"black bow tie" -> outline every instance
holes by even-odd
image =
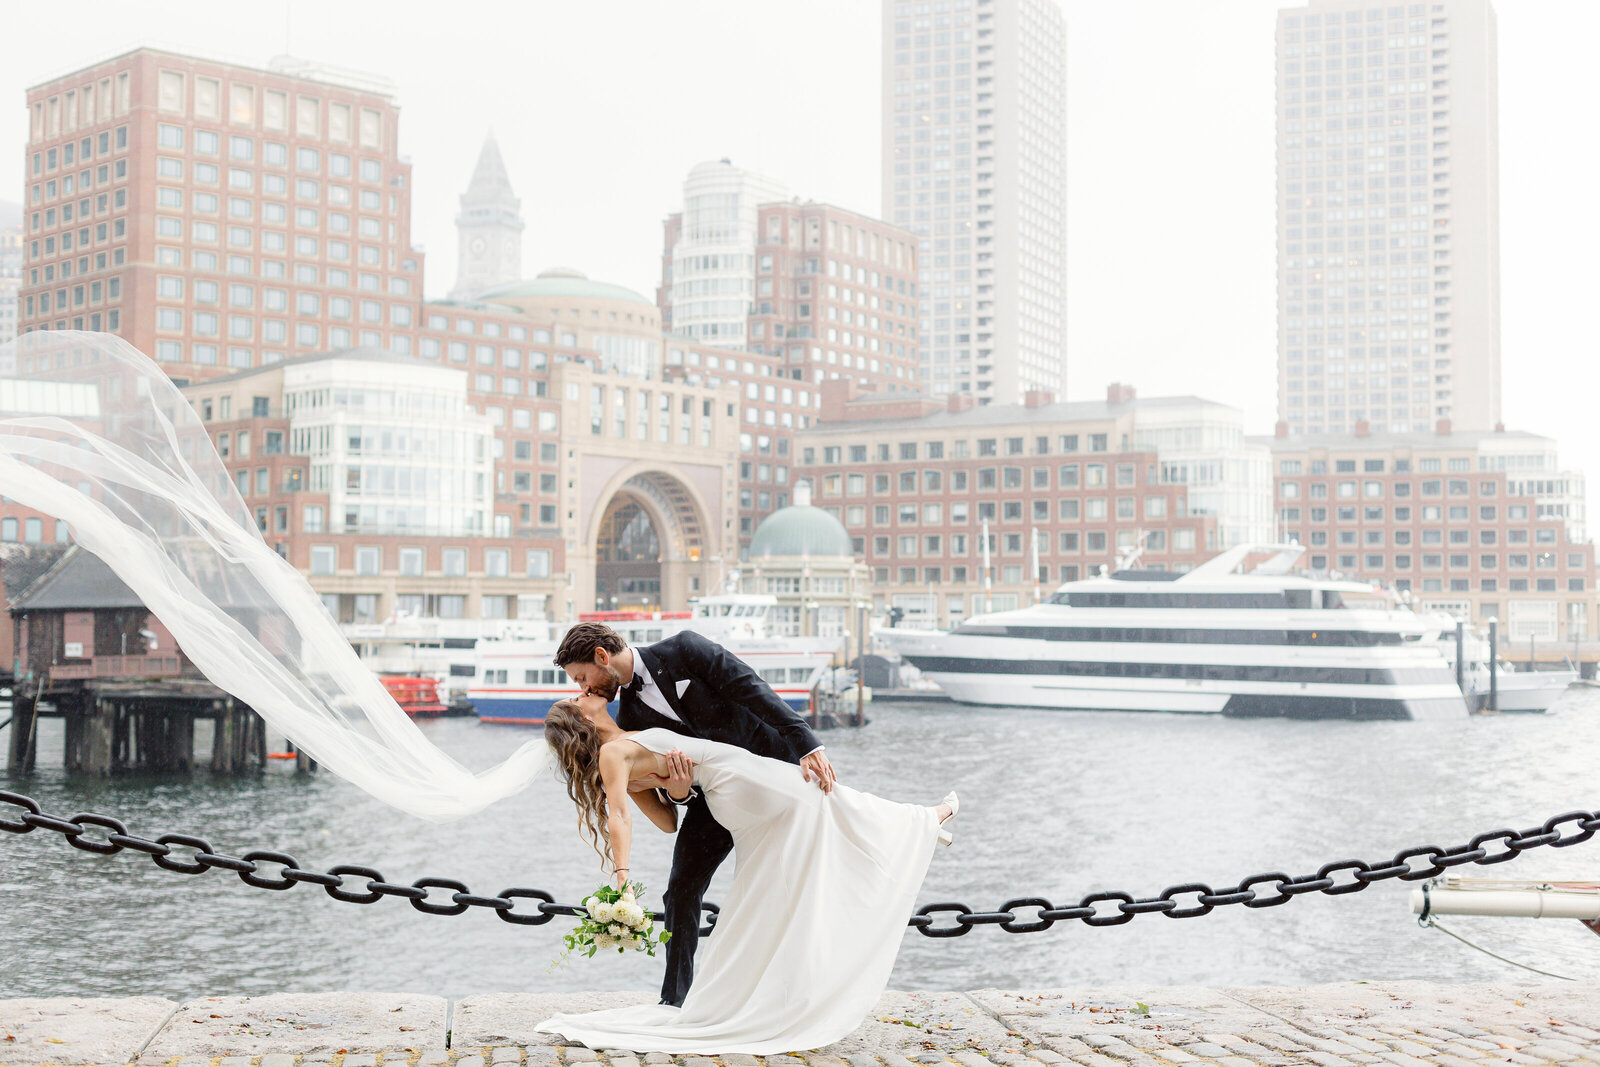
[[[629,683],[623,687],[623,691],[631,693],[637,696],[642,692],[644,681],[641,675],[636,670]]]

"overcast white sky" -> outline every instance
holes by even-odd
[[[21,199],[26,86],[143,44],[263,66],[280,52],[383,74],[398,84],[402,150],[414,161],[414,239],[427,247],[427,294],[440,296],[455,280],[454,212],[487,129],[496,130],[527,222],[524,273],[564,264],[652,296],[659,274],[660,220],[679,206],[682,178],[696,161],[722,157],[784,179],[792,194],[879,214],[879,3],[875,0],[615,0],[611,3],[323,0],[77,0],[65,24],[56,5],[0,0],[0,30],[7,41],[0,93],[0,201]],[[1273,29],[1278,0],[1063,0],[1069,31],[1069,397],[1095,398],[1112,379],[1133,382],[1144,395],[1195,393],[1243,407],[1252,432],[1270,432],[1275,416],[1274,290]],[[1600,475],[1600,372],[1593,311],[1600,286],[1592,42],[1600,36],[1600,5],[1589,0],[1499,0],[1504,408],[1508,426],[1558,435],[1568,458]]]

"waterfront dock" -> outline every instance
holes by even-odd
[[[675,1064],[690,1067],[1067,1067],[1489,1067],[1493,1065],[1582,1067],[1600,1062],[1600,998],[1583,984],[1536,981],[1473,985],[1399,981],[1353,982],[1294,988],[1112,987],[1023,992],[886,993],[861,1027],[833,1046],[781,1055],[670,1056],[565,1046],[533,1028],[550,1014],[653,1001],[653,995],[639,993],[485,994],[456,999],[401,993],[334,993],[204,997],[180,1004],[161,998],[0,1000],[0,1066],[125,1064],[148,1067],[635,1067]]]

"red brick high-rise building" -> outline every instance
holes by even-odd
[[[918,289],[916,236],[908,230],[831,204],[781,199],[782,185],[722,161],[695,166],[684,186],[685,210],[668,216],[663,225],[662,280],[656,295],[664,328],[708,345],[766,353],[777,358],[783,376],[813,384],[843,379],[886,392],[917,390]]]
[[[908,231],[832,205],[797,201],[760,205],[755,268],[755,296],[749,313],[749,348],[779,357],[788,377],[815,384],[828,380],[850,380],[888,392],[915,391],[917,320],[916,239]]]
[[[20,296],[19,328],[110,330],[167,365],[173,378],[196,381],[305,353],[369,344],[405,352],[422,292],[422,260],[410,244],[410,165],[397,154],[398,108],[387,83],[369,76],[284,64],[261,70],[141,48],[30,89],[24,216],[26,265]]]
[[[819,409],[821,383],[838,380],[885,393],[916,391],[917,313],[916,239],[909,231],[833,205],[798,200],[762,202],[716,223],[718,202],[708,205],[693,184],[703,172],[735,189],[743,173],[725,163],[698,166],[685,190],[696,222],[686,239],[683,213],[669,215],[663,226],[662,283],[656,292],[664,328],[675,333],[687,358],[706,368],[732,368],[745,375],[740,478],[740,543],[746,549],[760,520],[793,500],[789,472],[793,459],[793,433],[809,425]],[[741,295],[750,294],[739,310],[737,344],[718,345],[686,336],[675,321],[675,300],[693,300],[701,321],[710,315],[708,297]],[[706,244],[706,255],[689,254],[683,245]],[[679,371],[669,354],[669,374]]]

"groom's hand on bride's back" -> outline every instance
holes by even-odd
[[[690,797],[693,789],[694,762],[683,751],[674,749],[666,755],[669,771],[665,787],[669,797],[675,802],[682,803]]]
[[[820,789],[825,793],[830,793],[838,783],[837,776],[824,751],[820,748],[800,759],[800,764],[805,781],[810,782],[815,781]]]

